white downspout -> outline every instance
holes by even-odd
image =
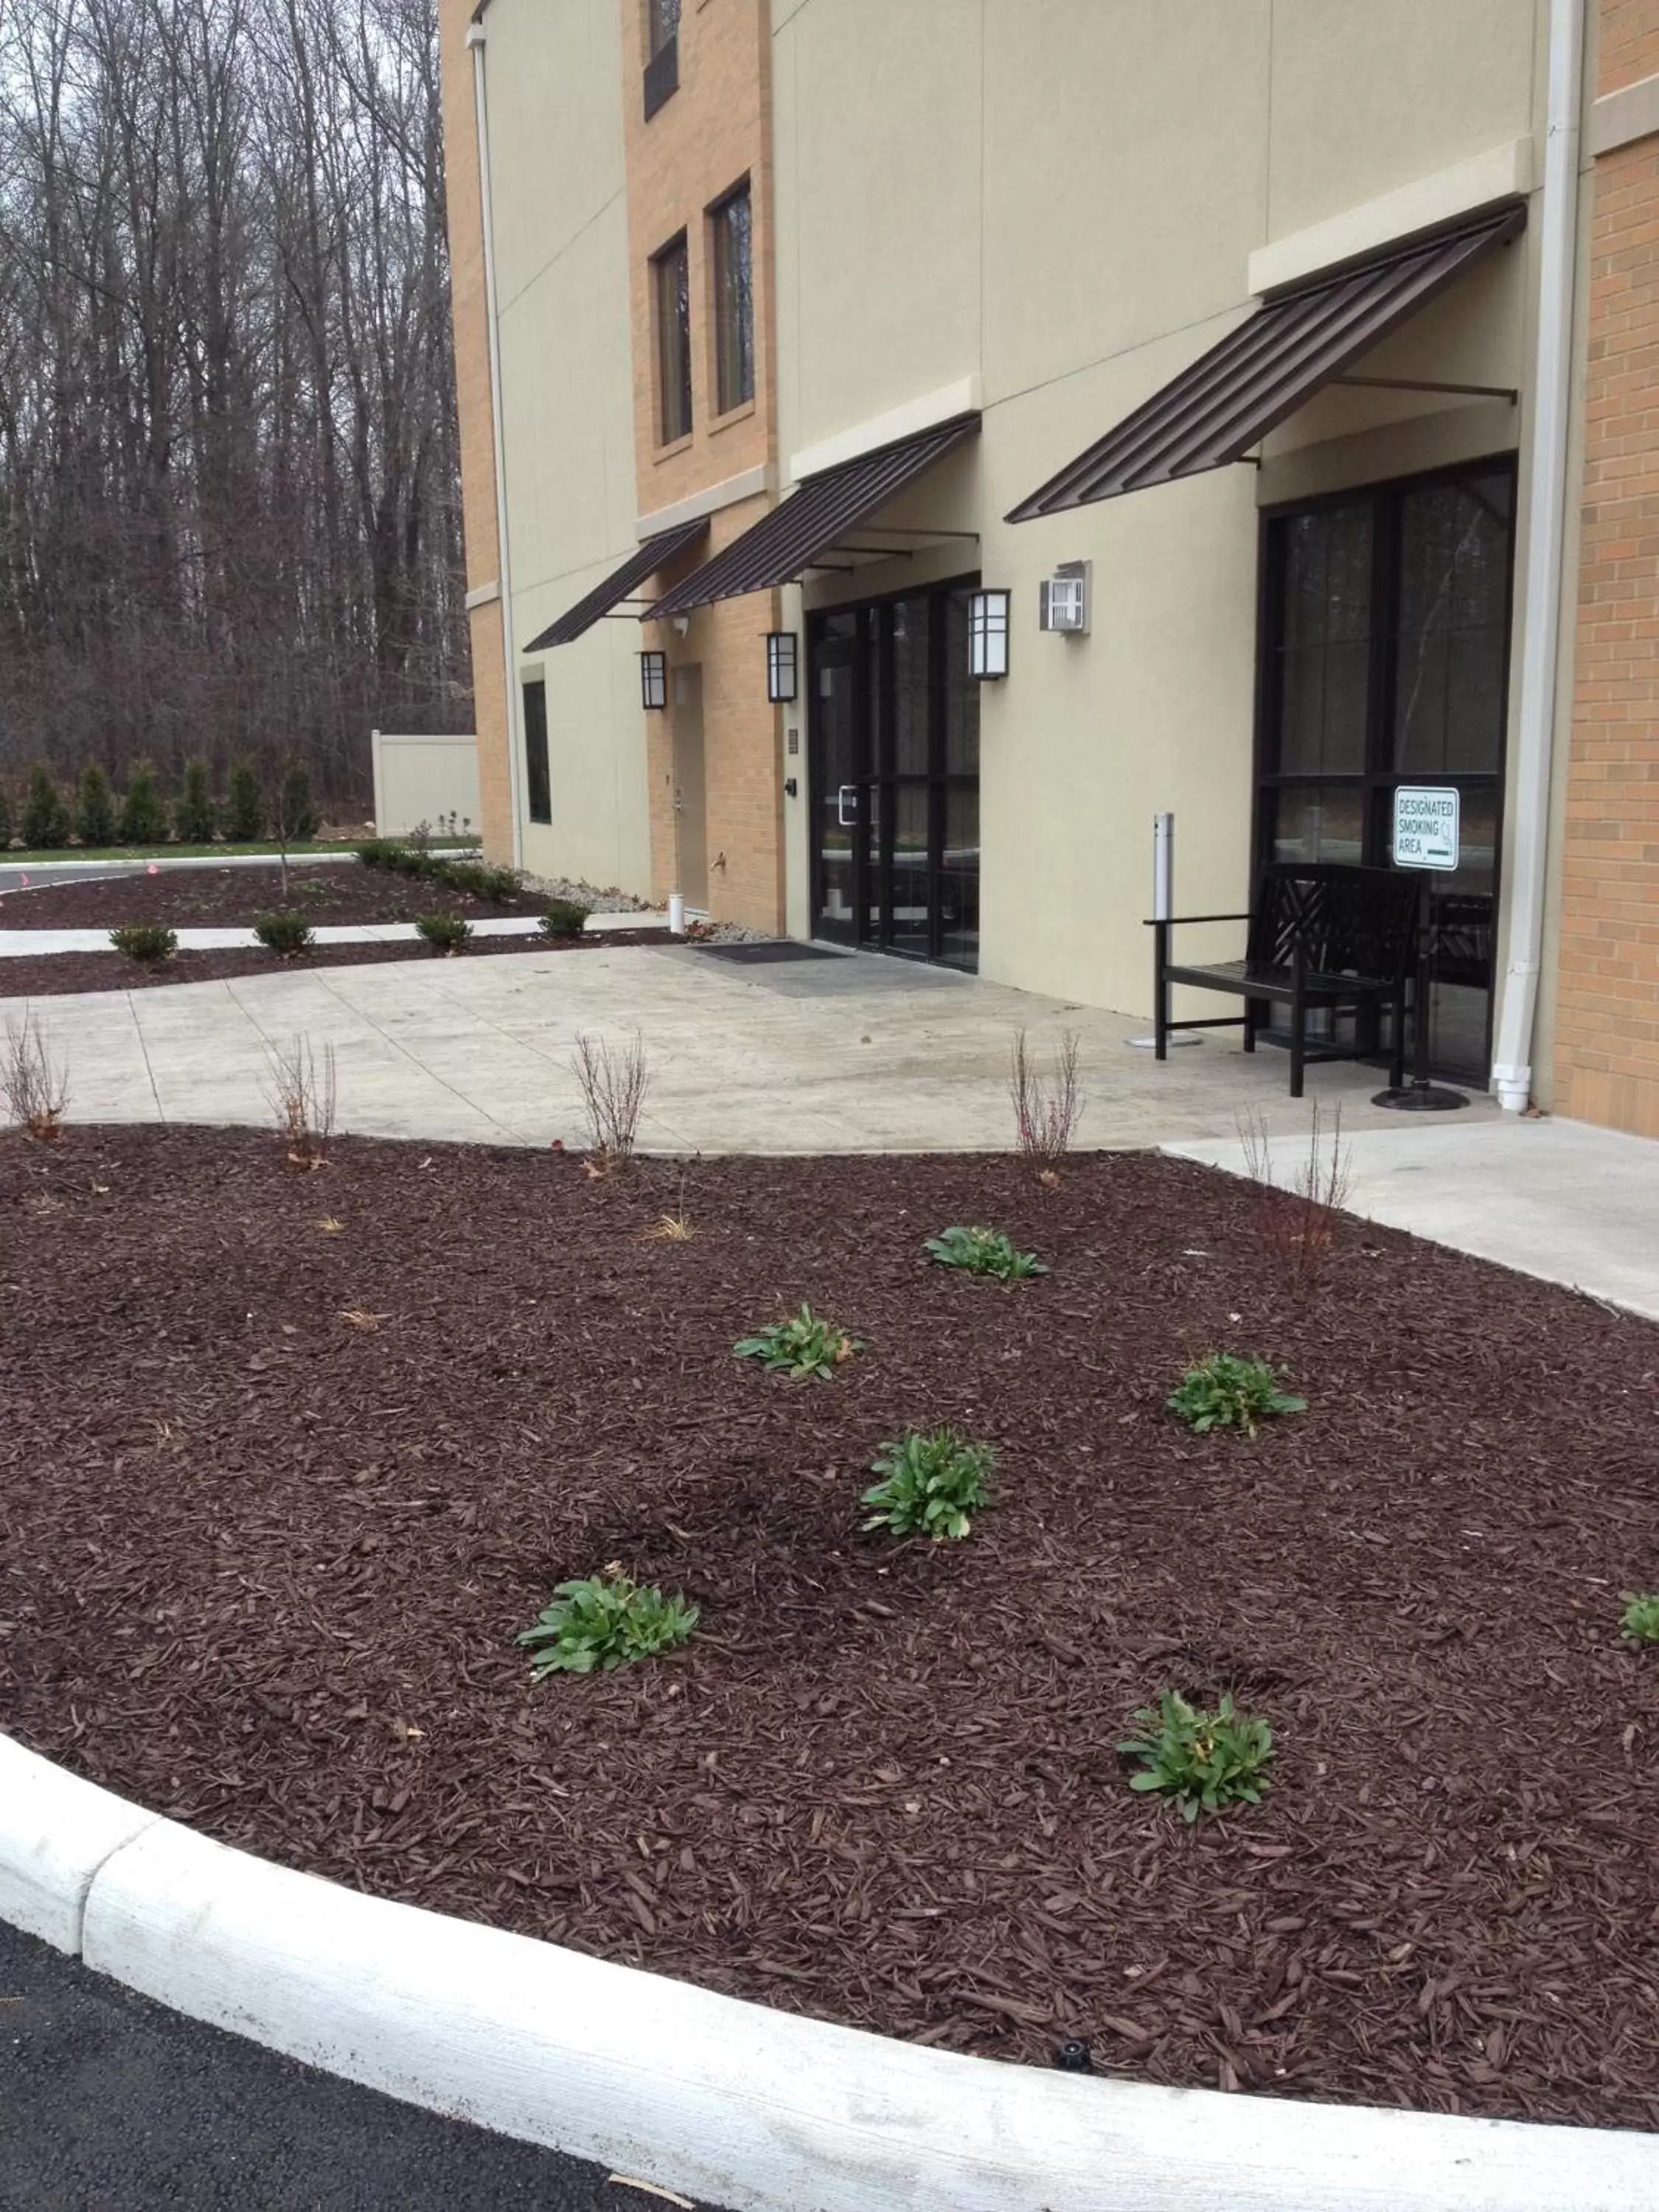
[[[1507,954],[1492,1074],[1500,1106],[1515,1113],[1527,1109],[1532,1089],[1531,1051],[1541,956],[1559,652],[1571,382],[1576,249],[1578,222],[1578,149],[1583,62],[1584,0],[1551,0],[1546,156],[1540,258],[1541,265],[1534,381],[1523,636],[1507,904]]]
[[[493,198],[485,65],[486,32],[477,20],[468,27],[465,44],[472,54],[478,155],[498,544],[498,571],[504,667],[504,696],[511,815],[511,866],[523,866],[522,772],[506,477],[495,266],[493,234]]]

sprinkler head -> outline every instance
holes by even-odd
[[[1094,2071],[1091,2046],[1085,2040],[1071,2039],[1061,2043],[1056,2048],[1054,2063],[1060,2070],[1081,2074],[1091,2074]]]

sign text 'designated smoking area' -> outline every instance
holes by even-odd
[[[1455,872],[1459,864],[1460,833],[1460,793],[1455,787],[1401,787],[1395,791],[1392,848],[1394,864],[1401,867]]]

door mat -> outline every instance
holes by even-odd
[[[769,964],[788,962],[840,959],[846,957],[836,951],[790,939],[705,946],[702,948],[707,957],[730,961],[741,964]]]

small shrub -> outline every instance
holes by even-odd
[[[1028,1279],[1050,1271],[1035,1254],[1018,1252],[1005,1233],[983,1227],[955,1226],[943,1231],[938,1237],[927,1240],[926,1249],[938,1264],[949,1268],[1009,1282]]]
[[[416,872],[424,878],[460,896],[481,899],[488,896],[487,887],[494,872],[481,863],[465,860],[453,862],[441,858],[424,858]]]
[[[293,958],[309,948],[313,941],[312,927],[303,913],[288,908],[257,915],[252,927],[261,945],[283,957]]]
[[[228,776],[223,823],[224,834],[228,842],[242,843],[258,842],[264,834],[266,817],[263,791],[258,770],[251,759],[242,756],[233,763]]]
[[[1659,1594],[1627,1594],[1627,1601],[1621,1620],[1622,1634],[1635,1644],[1659,1643]]]
[[[611,1670],[684,1645],[697,1626],[701,1610],[680,1595],[667,1597],[659,1587],[637,1584],[613,1563],[599,1575],[561,1583],[534,1626],[521,1632],[515,1641],[532,1650],[532,1682],[559,1670],[581,1674]]]
[[[1266,1117],[1259,1111],[1237,1116],[1237,1123],[1245,1170],[1257,1189],[1255,1233],[1269,1263],[1293,1291],[1305,1291],[1320,1275],[1333,1243],[1337,1216],[1348,1197],[1352,1179],[1351,1152],[1343,1140],[1340,1103],[1336,1105],[1328,1139],[1322,1127],[1321,1104],[1312,1104],[1306,1151],[1295,1157],[1287,1182],[1281,1184]]]
[[[769,1370],[781,1371],[793,1380],[811,1377],[823,1382],[831,1379],[839,1367],[851,1360],[860,1347],[857,1340],[839,1325],[814,1316],[809,1304],[804,1302],[797,1314],[734,1344],[735,1356],[758,1359]]]
[[[356,858],[365,866],[376,869],[389,869],[392,863],[392,857],[396,848],[392,842],[385,838],[376,837],[360,842],[356,848]]]
[[[205,759],[198,757],[186,763],[174,817],[175,833],[181,842],[197,844],[212,843],[217,830],[218,808],[213,795],[210,768]]]
[[[589,909],[574,902],[556,899],[548,902],[540,918],[540,931],[549,939],[562,940],[580,935],[584,929]]]
[[[76,833],[83,847],[106,848],[114,844],[117,832],[116,798],[107,774],[100,763],[94,762],[87,763],[79,780],[75,824]]]
[[[1196,1710],[1176,1691],[1163,1691],[1157,1707],[1139,1710],[1133,1717],[1143,1735],[1118,1743],[1118,1752],[1139,1762],[1139,1770],[1129,1778],[1133,1791],[1164,1793],[1177,1799],[1184,1820],[1194,1823],[1200,1811],[1217,1812],[1235,1802],[1259,1803],[1269,1784],[1264,1771],[1273,1756],[1272,1729],[1264,1719],[1234,1713],[1231,1695],[1224,1695],[1214,1714]]]
[[[988,1501],[988,1477],[995,1465],[995,1451],[988,1445],[970,1443],[951,1426],[943,1426],[929,1433],[910,1431],[896,1442],[884,1444],[871,1470],[883,1479],[864,1493],[862,1503],[875,1509],[864,1524],[866,1529],[883,1528],[896,1538],[921,1534],[935,1541],[963,1538],[970,1532],[973,1514]]]
[[[132,959],[143,964],[156,964],[173,958],[178,951],[177,933],[168,926],[151,922],[119,926],[109,933],[112,947]]]
[[[285,1047],[267,1046],[268,1073],[267,1096],[276,1116],[277,1133],[283,1142],[289,1164],[300,1173],[324,1167],[335,1124],[337,1104],[337,1070],[333,1045],[324,1045],[320,1073],[308,1038],[298,1035]]]
[[[29,850],[53,850],[68,847],[71,832],[70,811],[46,764],[38,762],[32,766],[21,827],[25,845]]]
[[[321,822],[313,795],[309,772],[303,761],[293,760],[287,766],[281,779],[277,823],[289,842],[304,842],[315,838]]]
[[[643,1041],[636,1030],[629,1044],[613,1048],[580,1032],[573,1071],[581,1091],[589,1126],[591,1158],[602,1171],[625,1167],[633,1156],[648,1078]]]
[[[20,1023],[9,1023],[3,1054],[0,1054],[0,1096],[3,1096],[12,1127],[40,1142],[54,1142],[61,1134],[62,1120],[67,1099],[67,1083],[63,1067],[52,1060],[44,1036],[30,1013]]]
[[[464,917],[451,914],[428,914],[417,917],[415,925],[417,934],[438,953],[450,956],[461,951],[472,936],[471,927]]]
[[[155,769],[149,763],[142,762],[132,769],[120,813],[118,832],[120,842],[131,846],[149,846],[166,842],[168,835],[167,811]]]
[[[1084,1095],[1079,1073],[1079,1037],[1066,1031],[1057,1048],[1050,1077],[1041,1076],[1031,1063],[1024,1028],[1016,1033],[1012,1051],[1009,1088],[1015,1121],[1017,1147],[1022,1157],[1050,1173],[1069,1149],[1083,1110]]]
[[[1307,1400],[1279,1392],[1272,1368],[1267,1362],[1218,1352],[1209,1355],[1188,1370],[1179,1387],[1166,1399],[1166,1406],[1202,1436],[1215,1428],[1237,1428],[1253,1438],[1261,1419],[1306,1410]]]

